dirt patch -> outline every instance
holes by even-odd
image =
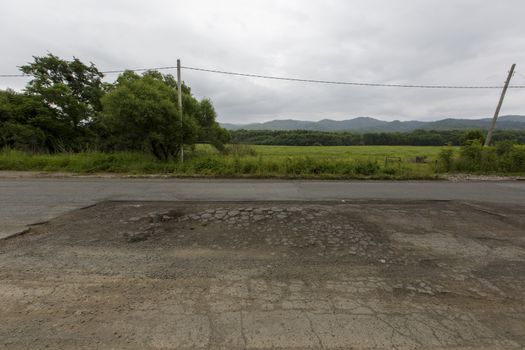
[[[525,207],[439,201],[412,202],[362,201],[358,202],[239,202],[235,203],[171,202],[106,202],[64,215],[25,234],[0,243],[0,347],[11,348],[185,348],[238,349],[302,348],[411,349],[419,348],[518,349],[525,345],[525,274]]]

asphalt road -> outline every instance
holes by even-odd
[[[393,200],[462,200],[497,203],[525,204],[525,182],[436,182],[420,181],[398,182],[354,181],[306,181],[250,180],[161,179],[78,178],[0,178],[0,239],[24,230],[29,225],[49,220],[71,210],[91,205],[106,200],[179,201],[177,200],[217,201],[342,200],[378,199]]]
[[[88,208],[67,213],[44,225],[36,226],[26,235],[0,241],[0,349],[121,349],[296,350],[301,349],[422,350],[523,350],[525,345],[525,205],[450,201],[363,201],[358,202],[273,201],[267,202],[136,202],[104,202]]]

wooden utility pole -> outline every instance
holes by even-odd
[[[181,66],[180,59],[177,59],[177,77],[178,99],[178,103],[180,114],[180,159],[182,163],[184,161],[183,140],[183,120],[182,99],[182,90],[181,85],[182,87],[181,74]]]
[[[489,146],[492,138],[492,136],[496,123],[504,98],[509,85],[511,79],[513,75],[516,64],[512,64],[511,68],[509,72],[498,103],[497,107],[494,114],[491,126],[487,134],[487,136],[485,140],[484,146]]]

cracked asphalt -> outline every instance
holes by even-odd
[[[525,205],[463,201],[355,200],[315,202],[179,202],[106,201],[87,208],[66,213],[21,235],[0,241],[0,347],[9,349],[46,348],[69,349],[417,349],[522,349],[525,345]]]

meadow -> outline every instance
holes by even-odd
[[[0,152],[0,170],[25,170],[47,172],[69,172],[81,174],[114,173],[137,175],[159,174],[172,176],[189,177],[197,176],[277,178],[360,179],[364,178],[379,179],[426,179],[435,178],[438,171],[437,157],[443,147],[423,146],[266,146],[228,145],[226,154],[220,154],[212,146],[201,144],[186,152],[186,160],[182,165],[178,160],[160,161],[145,153],[133,152],[122,152],[110,153],[94,152],[47,154],[34,154],[7,149]]]
[[[345,159],[349,158],[356,159],[361,159],[384,160],[385,156],[396,157],[401,157],[407,161],[418,156],[424,156],[431,157],[435,159],[443,147],[433,146],[274,146],[256,145],[251,147],[259,154],[263,156],[278,157],[301,157],[306,156],[314,158],[322,158]],[[205,145],[201,145],[201,149],[206,149]]]

